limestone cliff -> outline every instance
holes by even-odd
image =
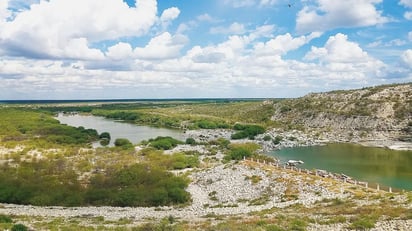
[[[312,131],[318,135],[326,139],[331,138],[335,140],[346,141],[376,139],[388,139],[395,140],[412,141],[412,83],[406,84],[386,85],[355,90],[341,91],[335,91],[323,93],[312,93],[300,98],[284,100],[274,104],[275,112],[271,119],[290,126],[308,131]]]

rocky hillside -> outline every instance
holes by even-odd
[[[335,91],[324,93],[309,94],[300,98],[281,101],[274,104],[275,112],[271,119],[286,124],[293,128],[297,128],[314,132],[318,135],[327,138],[333,137],[335,139],[346,141],[375,139],[386,139],[408,141],[412,141],[412,83],[406,84],[386,85],[355,90],[343,91]]]

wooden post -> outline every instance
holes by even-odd
[[[365,183],[365,188],[368,188],[368,182]]]
[[[378,183],[377,185],[377,191],[381,190],[380,189],[380,185]]]
[[[392,193],[392,189],[393,188],[389,187],[389,193]]]

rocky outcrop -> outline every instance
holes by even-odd
[[[273,104],[275,112],[271,119],[293,127],[297,127],[309,131],[314,131],[318,132],[319,136],[334,136],[341,140],[352,141],[376,139],[381,139],[400,140],[405,141],[412,140],[412,83],[399,85],[389,85],[346,91],[337,91],[324,93],[310,94],[300,98],[281,101]]]

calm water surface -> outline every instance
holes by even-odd
[[[343,173],[359,180],[371,182],[402,189],[412,190],[412,151],[397,151],[381,148],[373,148],[350,144],[331,144],[324,146],[304,147],[292,148],[274,151],[269,154],[278,157],[283,162],[291,159],[296,160],[301,160],[305,162],[301,167],[307,169],[321,169],[337,173]]]
[[[111,140],[109,146],[114,146],[114,141],[118,138],[125,138],[129,140],[134,144],[138,143],[143,140],[147,140],[151,138],[155,138],[158,136],[170,136],[177,139],[181,140],[183,139],[183,135],[181,131],[177,130],[161,128],[157,128],[146,126],[140,126],[132,124],[111,120],[102,117],[79,115],[80,114],[72,115],[66,115],[60,114],[56,117],[61,123],[76,127],[82,126],[86,128],[91,128],[97,130],[99,134],[103,132],[109,132],[111,136]],[[98,142],[92,145],[95,146],[99,146]]]

